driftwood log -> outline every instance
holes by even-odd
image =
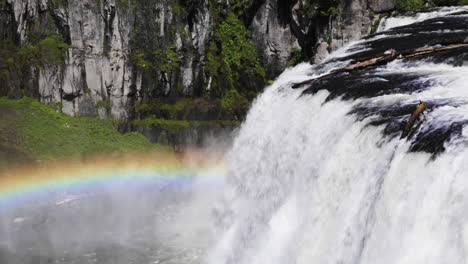
[[[407,50],[402,52],[398,52],[392,49],[384,54],[376,57],[371,57],[359,58],[352,61],[351,65],[331,71],[330,73],[322,76],[318,78],[314,79],[307,80],[302,82],[293,84],[292,87],[294,89],[298,88],[304,85],[310,84],[319,79],[336,73],[347,72],[362,69],[367,67],[381,65],[386,64],[396,59],[400,59],[409,58],[432,53],[466,47],[468,47],[468,43],[453,45],[442,47],[420,48],[411,50]]]
[[[423,101],[421,101],[419,105],[416,108],[416,109],[406,124],[403,130],[403,132],[400,138],[401,139],[408,137],[411,133],[412,135],[412,129],[416,121],[424,111],[426,109],[427,103]]]

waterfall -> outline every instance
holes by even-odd
[[[421,15],[413,14],[387,19],[378,34],[348,46],[335,53],[323,65],[311,66],[305,63],[286,71],[256,100],[227,157],[227,185],[224,197],[215,210],[219,240],[209,253],[207,263],[214,264],[399,263],[466,263],[468,250],[468,106],[468,47],[401,59],[386,64],[353,71],[328,75],[331,71],[350,64],[353,59],[387,53],[391,48],[399,51],[425,47],[437,47],[463,42],[468,35],[468,8],[444,8]],[[426,101],[432,110],[426,112],[425,120],[412,139],[401,139],[400,123],[408,119],[420,100]],[[311,84],[292,90],[292,84],[315,78]]]

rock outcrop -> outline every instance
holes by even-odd
[[[134,118],[133,108],[136,102],[160,96],[200,96],[210,89],[210,78],[205,71],[208,47],[213,40],[213,32],[219,19],[219,14],[212,14],[216,7],[223,13],[230,12],[230,2],[202,0],[197,1],[103,0],[90,1],[72,0],[7,0],[2,5],[3,37],[21,45],[31,41],[31,33],[41,27],[58,34],[71,46],[63,64],[31,67],[30,76],[31,81],[19,85],[29,94],[37,94],[43,103],[59,105],[62,112],[72,115],[111,117],[122,119]],[[251,31],[252,39],[256,46],[262,66],[266,70],[266,79],[274,79],[287,65],[293,49],[301,49],[305,59],[310,59],[317,54],[315,62],[319,62],[327,53],[326,49],[336,49],[351,41],[369,34],[371,27],[370,12],[385,12],[395,8],[395,0],[343,0],[337,2],[336,13],[320,14],[314,1],[300,0],[254,0],[241,16],[246,25]],[[160,52],[159,61],[151,61],[143,51]],[[26,94],[15,91],[10,90],[9,95]],[[17,36],[11,33],[13,26]],[[174,53],[177,58],[168,58]]]
[[[162,98],[173,101],[181,97],[212,97],[219,101],[226,91],[238,90],[240,95],[250,100],[262,89],[267,80],[272,80],[291,64],[291,54],[303,60],[317,63],[323,60],[329,52],[369,34],[373,23],[374,13],[386,12],[395,8],[395,0],[256,0],[252,1],[236,0],[69,0],[0,0],[0,31],[3,41],[0,47],[0,95],[19,97],[25,95],[38,98],[41,102],[48,104],[69,115],[109,117],[121,120],[141,119],[146,117],[134,111],[138,105]],[[249,51],[243,58],[237,58],[225,50],[231,40],[238,43],[251,42],[257,51],[256,55]],[[56,48],[46,37],[58,35],[63,44]],[[53,60],[45,63],[41,53],[52,53]],[[250,40],[240,39],[245,32],[230,32],[230,30],[245,30],[250,36]],[[233,14],[239,18],[224,25]],[[245,65],[251,69],[241,69]]]

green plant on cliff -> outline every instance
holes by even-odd
[[[225,111],[231,114],[236,118],[234,119],[239,119],[239,114],[243,112],[244,109],[248,107],[249,103],[247,99],[236,91],[235,89],[232,89],[225,92],[221,100],[221,108]]]
[[[180,131],[181,130],[189,127],[189,122],[185,120],[170,120],[157,118],[155,115],[149,117],[142,120],[137,120],[133,121],[133,124],[137,126],[144,127],[150,127],[155,126],[174,134]]]
[[[131,59],[137,68],[138,68],[144,71],[147,71],[153,67],[153,63],[148,59],[147,60],[147,55],[144,50],[138,49],[136,49],[132,51],[131,55]]]
[[[229,0],[230,10],[233,12],[238,16],[242,16],[245,15],[246,10],[248,10],[252,5],[252,1],[250,0],[231,0],[230,2]]]
[[[325,16],[338,15],[339,13],[338,7],[339,1],[337,0],[319,0],[315,2],[316,8],[320,16]]]
[[[425,6],[425,1],[423,0],[397,0],[396,4],[396,8],[401,11],[410,11],[424,8]]]
[[[407,11],[413,11],[432,7],[445,6],[467,5],[468,5],[468,0],[397,0],[396,5],[397,10],[404,12]]]
[[[48,0],[47,3],[50,6],[48,7],[55,8],[62,8],[67,6],[68,5],[68,1],[66,0]]]
[[[222,96],[222,90],[228,90],[232,88],[240,88],[237,84],[243,73],[251,74],[261,78],[265,78],[265,72],[260,63],[256,48],[253,42],[250,38],[250,33],[247,29],[232,11],[221,24],[216,27],[214,35],[215,40],[210,45],[208,53],[208,61],[206,69],[213,80],[211,89],[214,96]]]
[[[37,49],[39,53],[39,57],[42,64],[53,65],[62,64],[64,61],[66,53],[71,46],[65,43],[63,39],[60,35],[53,34],[39,41],[37,45]]]
[[[136,67],[146,72],[158,70],[162,72],[169,72],[179,69],[181,60],[177,53],[175,45],[171,44],[164,49],[156,49],[152,51],[141,49],[134,49],[131,53],[131,58]]]
[[[177,55],[176,46],[173,44],[166,46],[166,49],[160,49],[156,50],[153,52],[154,60],[158,62],[160,67],[160,71],[163,72],[170,72],[178,69],[180,66],[181,58],[180,60],[178,53]]]
[[[65,43],[61,36],[56,34],[52,34],[40,37],[35,42],[26,42],[21,47],[12,42],[7,40],[0,42],[0,81],[7,86],[9,81],[13,79],[25,83],[29,82],[31,78],[36,78],[38,71],[32,71],[33,68],[41,68],[45,66],[62,65],[65,61],[66,55],[71,46]],[[7,93],[2,90],[3,95]]]
[[[25,64],[29,67],[30,66],[40,67],[46,65],[59,65],[64,63],[66,52],[72,47],[65,43],[60,35],[53,34],[41,40],[37,43],[27,43],[12,52],[9,62],[14,64],[19,67]]]
[[[304,60],[302,50],[301,48],[293,48],[291,52],[291,54],[288,62],[288,66],[290,67],[295,66],[300,63]]]

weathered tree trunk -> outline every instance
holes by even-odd
[[[468,47],[468,43],[463,43],[465,44],[460,44],[443,47],[419,48],[417,49],[407,50],[399,53],[395,50],[390,50],[390,53],[382,55],[375,57],[369,57],[359,58],[354,60],[351,65],[341,68],[334,70],[328,74],[316,79],[307,80],[299,83],[293,84],[292,88],[295,89],[300,87],[304,85],[310,84],[319,79],[333,74],[344,72],[348,72],[352,71],[366,68],[371,66],[382,65],[386,64],[396,59],[404,59],[437,52],[455,49],[466,47]]]

